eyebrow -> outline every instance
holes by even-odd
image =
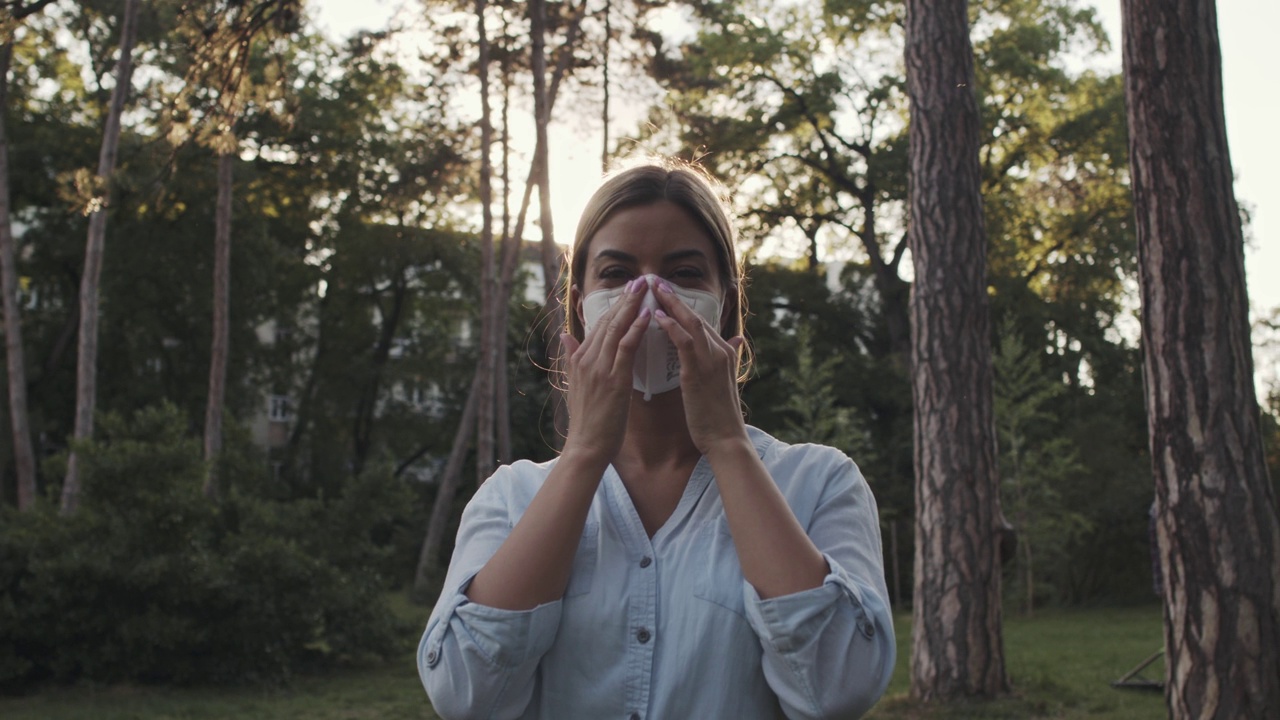
[[[593,261],[598,262],[602,259],[608,258],[631,263],[636,263],[636,257],[628,253],[622,251],[610,249],[602,249],[597,254]],[[706,254],[702,250],[690,249],[674,251],[663,256],[662,261],[665,263],[692,257],[706,258]]]

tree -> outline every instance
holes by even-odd
[[[813,331],[808,324],[801,324],[795,332],[794,366],[781,369],[781,379],[787,388],[786,401],[782,408],[787,417],[784,428],[776,434],[781,440],[794,443],[810,442],[823,444],[837,448],[863,466],[871,462],[874,454],[874,447],[861,416],[851,408],[838,405],[834,389],[837,382],[837,367],[842,364],[842,357],[833,354],[820,361],[815,358]]]
[[[1070,482],[1080,469],[1072,438],[1057,434],[1047,429],[1054,419],[1050,404],[1059,400],[1067,388],[1060,380],[1046,374],[1041,361],[1042,354],[1028,349],[1019,336],[1014,322],[1006,321],[1000,325],[994,362],[994,407],[997,426],[1002,474],[1002,506],[1009,509],[1016,529],[1017,581],[1024,598],[1023,610],[1028,616],[1034,612],[1037,594],[1036,576],[1037,558],[1066,546],[1087,524],[1082,515],[1063,505],[1057,488]]]
[[[477,375],[477,486],[490,476],[495,466],[495,371],[497,367],[495,326],[499,316],[496,310],[498,302],[492,207],[492,162],[493,128],[491,120],[490,83],[490,45],[487,27],[487,0],[475,0],[475,11],[478,40],[478,54],[477,71],[479,77],[481,110],[480,131],[479,201],[481,206],[482,223],[480,237],[481,259],[480,352]]]
[[[916,545],[911,672],[912,696],[925,701],[965,696],[996,696],[1008,688],[1002,648],[1000,570],[997,537],[1001,522],[998,491],[986,279],[986,242],[980,195],[979,126],[966,0],[907,0],[905,24],[907,87],[910,104],[910,206],[908,235],[915,273],[910,303],[916,488]]]
[[[441,475],[432,513],[418,557],[412,594],[417,600],[426,601],[439,564],[441,544],[453,509],[453,502],[459,485],[466,451],[471,439],[472,417],[480,415],[482,374],[488,370],[480,363],[472,380],[461,423],[455,434],[446,465]],[[496,358],[500,360],[505,354],[509,304],[513,288],[517,263],[523,243],[523,234],[534,187],[540,177],[546,178],[538,159],[546,157],[546,150],[535,146],[534,159],[525,182],[525,189],[514,227],[509,235],[503,235],[501,258],[495,293],[500,302],[495,303],[495,317],[492,330]],[[550,118],[562,80],[572,71],[580,35],[581,23],[586,10],[586,0],[579,0],[569,11],[565,24],[564,39],[557,52],[557,60],[545,90],[545,115]],[[550,213],[544,212],[544,241],[551,236]],[[556,280],[548,275],[544,280],[549,296]],[[547,141],[545,132],[536,133],[536,144],[544,146]],[[542,193],[542,203],[549,202],[549,193]],[[498,364],[502,372],[506,372],[504,365]],[[508,422],[508,418],[499,418],[499,422]],[[539,64],[531,60],[531,67]],[[477,441],[478,450],[483,446]]]
[[[1123,0],[1124,66],[1140,268],[1146,401],[1156,492],[1156,523],[1165,608],[1166,699],[1172,719],[1266,717],[1280,707],[1280,519],[1265,463],[1254,387],[1240,211],[1235,200],[1222,101],[1221,61],[1214,0]]]
[[[547,335],[548,357],[559,357],[559,333],[564,324],[564,312],[558,292],[562,253],[555,243],[551,206],[550,161],[547,128],[550,118],[547,83],[545,46],[547,13],[545,0],[530,0],[529,7],[531,42],[531,67],[533,83],[535,134],[534,166],[539,198],[539,224],[541,231],[541,259],[545,288],[544,306],[548,320]],[[558,431],[567,429],[567,409],[563,392],[553,391],[552,405]],[[564,437],[559,431],[556,437]]]
[[[18,304],[18,279],[10,213],[8,142],[5,126],[5,116],[8,111],[8,78],[13,50],[13,25],[49,5],[54,0],[34,0],[28,3],[16,2],[8,18],[0,18],[0,292],[3,296],[3,304],[9,403],[17,484],[17,505],[22,510],[31,508],[36,498],[36,471],[27,406],[27,380],[20,311]]]
[[[105,127],[96,178],[95,192],[90,207],[90,222],[80,289],[79,336],[77,363],[77,389],[74,434],[76,440],[83,441],[92,438],[97,387],[99,284],[103,259],[111,177],[115,169],[124,106],[130,90],[133,65],[132,54],[137,32],[137,19],[141,0],[125,0],[122,16],[119,57],[116,66],[115,81]],[[79,488],[77,456],[73,447],[69,458],[61,498],[61,508],[64,513],[72,512],[77,507]]]
[[[247,78],[254,43],[258,35],[273,25],[285,29],[296,16],[295,0],[261,0],[249,6],[238,2],[216,7],[208,18],[193,9],[188,14],[193,26],[189,30],[196,39],[194,57],[187,79],[188,92],[209,91],[211,96],[200,141],[215,149],[218,186],[215,220],[213,288],[213,330],[204,432],[204,452],[207,468],[203,491],[211,500],[219,497],[218,460],[223,444],[223,424],[230,336],[230,264],[234,167],[239,148],[236,128],[253,84]]]

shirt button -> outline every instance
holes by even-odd
[[[651,565],[652,561],[651,557],[645,556],[639,563],[641,568],[646,568]]]
[[[642,628],[637,631],[636,637],[638,641],[642,644],[646,643],[650,640],[651,636],[650,632],[646,628]]]
[[[434,667],[438,660],[438,656],[436,651],[433,650],[428,652],[426,659],[427,665],[430,667]]]

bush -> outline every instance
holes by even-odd
[[[303,667],[388,654],[410,633],[399,627],[385,603],[385,585],[378,570],[387,551],[373,542],[374,527],[408,504],[386,475],[353,480],[340,497],[291,503],[274,502],[236,492],[219,505],[200,494],[204,468],[198,443],[184,434],[186,426],[177,410],[169,406],[141,411],[129,423],[116,416],[103,418],[99,439],[78,447],[82,471],[82,505],[73,515],[59,517],[52,503],[43,503],[31,512],[0,511],[0,687],[10,691],[44,681],[235,682],[281,682]]]

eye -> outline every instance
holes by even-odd
[[[682,266],[670,272],[670,278],[675,280],[688,282],[702,280],[705,276],[705,272],[700,268],[692,266]]]
[[[601,268],[597,273],[597,279],[607,281],[618,281],[630,279],[632,275],[631,271],[626,267],[619,265],[612,265]]]

